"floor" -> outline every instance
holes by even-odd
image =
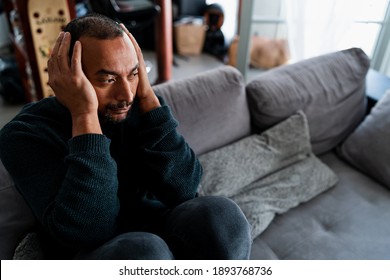
[[[196,74],[204,71],[222,66],[223,64],[221,61],[212,56],[205,54],[197,56],[190,56],[186,57],[178,56],[174,55],[174,65],[172,71],[172,79],[177,80],[192,76]],[[23,105],[10,105],[5,103],[0,96],[0,129],[8,122],[19,112]],[[145,51],[144,56],[145,60],[151,67],[149,74],[149,80],[153,83],[157,78],[157,71],[155,54],[153,52]]]

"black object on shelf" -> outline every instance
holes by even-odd
[[[173,17],[174,20],[178,20],[182,18],[182,17],[191,16],[203,16],[206,6],[207,8],[206,0],[173,0],[172,3],[175,8],[174,14]]]
[[[212,4],[207,6],[204,12],[205,23],[208,27],[206,34],[206,36],[204,48],[204,52],[211,54],[221,59],[225,56],[227,52],[227,48],[225,45],[225,38],[221,28],[223,24],[224,20],[224,13],[223,9],[220,5],[216,4]]]
[[[136,39],[142,49],[155,49],[155,36],[154,25],[156,18],[160,11],[160,7],[152,1],[144,0],[125,0],[121,1],[115,0],[90,0],[90,5],[93,12],[99,13],[107,16],[112,19],[124,24]]]
[[[25,94],[23,89],[22,82],[18,68],[18,66],[15,58],[0,58],[0,95],[7,103],[12,104],[20,104],[25,102]]]

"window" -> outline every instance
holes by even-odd
[[[324,1],[308,0],[242,0],[242,6],[241,23],[242,29],[239,36],[245,38],[239,42],[239,55],[237,59],[238,69],[246,76],[248,64],[248,58],[247,53],[250,46],[249,42],[252,35],[256,34],[270,38],[283,38],[288,40],[292,62],[335,51],[359,46],[372,59],[370,67],[390,75],[390,48],[387,44],[390,40],[390,23],[386,24],[390,19],[390,0],[328,0]]]
[[[340,48],[346,48],[350,46],[356,46],[362,48],[368,56],[372,57],[374,53],[375,48],[378,41],[378,37],[384,22],[387,7],[389,3],[389,0],[368,0],[364,1],[354,1],[353,3],[352,16],[354,20],[349,31],[340,43]]]
[[[275,36],[284,36],[288,39],[290,46],[293,61],[299,60],[329,52],[354,47],[359,47],[363,49],[369,57],[373,56],[380,32],[384,21],[389,0],[366,0],[362,1],[350,0],[329,0],[325,1],[305,0],[278,0],[274,1],[254,0],[253,5],[253,19],[259,18],[252,25],[252,34],[273,34],[265,30],[276,30],[279,32],[274,32]]]

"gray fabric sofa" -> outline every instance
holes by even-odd
[[[233,167],[226,162],[220,161],[217,168],[208,162],[210,153],[227,148],[254,134],[263,132],[300,110],[306,114],[310,132],[310,140],[314,154],[337,175],[337,183],[307,201],[289,209],[266,209],[276,215],[262,233],[254,237],[251,259],[390,259],[390,147],[390,93],[386,94],[368,113],[365,80],[369,65],[369,60],[362,50],[353,48],[265,71],[246,86],[240,73],[235,68],[225,67],[202,74],[187,80],[178,81],[157,86],[156,90],[167,99],[180,123],[179,129],[199,155],[205,169],[211,166],[218,170],[213,174],[205,174],[208,180],[222,172],[233,174],[224,186],[224,193],[233,198],[237,197],[229,194],[234,178],[254,175],[253,165],[240,168],[244,163],[239,160],[244,155],[237,152],[232,156],[220,153],[224,158],[241,164]],[[243,209],[248,201],[241,201]],[[256,153],[252,148],[246,153]],[[242,182],[243,190],[248,182]],[[305,185],[304,181],[298,183]]]
[[[155,92],[165,98],[180,124],[178,128],[198,155],[204,168],[204,175],[200,189],[200,195],[224,195],[230,197],[240,205],[253,227],[252,259],[390,259],[390,149],[388,145],[390,138],[390,91],[372,109],[367,107],[365,79],[369,66],[369,58],[359,49],[354,48],[279,67],[261,74],[246,85],[242,76],[235,68],[225,66],[183,80],[173,81],[155,86]],[[0,203],[3,210],[0,216],[0,237],[1,259],[12,258],[17,245],[31,229],[33,222],[31,214],[14,187],[4,168],[0,166]]]

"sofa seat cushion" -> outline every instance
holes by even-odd
[[[261,74],[247,85],[248,101],[254,127],[262,131],[279,122],[298,110],[303,110],[308,118],[313,149],[316,155],[327,152],[338,145],[346,136],[352,132],[365,116],[366,109],[365,86],[365,77],[369,67],[369,59],[361,49],[354,48],[301,61],[297,63],[276,68]]]
[[[321,194],[308,202],[281,215],[277,216],[269,226],[254,242],[252,248],[251,259],[319,259],[323,260],[352,259],[390,259],[390,202],[390,191],[382,185],[370,178],[339,158],[334,152],[321,155],[320,159],[330,167],[337,174],[339,181],[335,187]]]
[[[315,157],[311,151],[307,121],[303,113],[299,112],[286,120],[259,135],[252,135],[232,144],[200,156],[199,159],[204,169],[204,173],[199,191],[200,195],[216,195],[229,197],[239,205],[248,219],[252,227],[252,238],[258,236],[268,225],[277,213],[283,213],[301,203],[309,200],[336,183],[337,178],[333,172]]]
[[[340,155],[353,165],[363,172],[364,172],[390,188],[390,91],[387,91],[381,100],[372,108],[371,112],[359,126],[346,140],[341,146],[339,150]]]
[[[186,79],[174,81],[154,86],[155,93],[162,96],[171,107],[173,113],[179,122],[178,130],[186,139],[189,144],[196,154],[201,154],[222,146],[233,142],[250,134],[251,131],[249,110],[245,90],[245,85],[241,73],[235,68],[228,66],[224,66],[201,73],[193,77]]]

